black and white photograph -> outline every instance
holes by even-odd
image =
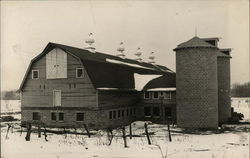
[[[0,128],[1,134],[1,158],[250,158],[250,55],[249,51],[250,33],[249,25],[250,11],[250,0],[244,0],[87,0],[0,0],[0,8],[1,88]]]

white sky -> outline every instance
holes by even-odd
[[[177,45],[192,38],[195,34],[195,27],[197,27],[197,33],[199,37],[220,37],[219,48],[233,48],[231,64],[231,79],[232,83],[243,83],[249,81],[249,5],[247,0],[222,1],[214,0],[203,0],[197,1],[193,0],[179,1],[127,1],[122,1],[28,1],[1,1],[1,90],[17,89],[19,86],[31,59],[43,51],[48,42],[54,42],[82,48],[86,46],[84,42],[89,32],[94,32],[95,44],[97,51],[115,55],[119,44],[122,40],[126,49],[125,53],[128,58],[134,58],[137,47],[141,47],[143,53],[142,58],[146,60],[150,52],[154,50],[157,64],[166,66],[175,71],[175,54],[173,50]]]

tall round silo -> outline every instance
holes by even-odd
[[[231,58],[229,52],[230,54],[231,49],[220,49],[220,52],[218,53],[217,60],[218,78],[218,109],[219,123],[224,123],[228,121],[228,120],[231,116],[231,108],[230,89],[230,60]]]
[[[193,37],[193,38],[186,42],[182,43],[173,50],[176,51],[176,100],[177,126],[184,128],[218,128],[218,100],[217,67],[217,55],[218,49],[216,46],[212,45],[197,37]]]

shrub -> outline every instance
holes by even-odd
[[[18,120],[16,119],[12,116],[1,116],[0,121],[1,122],[15,121]]]

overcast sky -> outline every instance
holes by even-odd
[[[189,0],[183,1],[124,1],[112,1],[29,1],[1,1],[1,90],[17,89],[21,82],[31,59],[43,51],[48,42],[54,42],[82,48],[86,46],[84,42],[89,32],[94,33],[95,44],[97,51],[115,55],[117,47],[122,40],[125,44],[127,58],[134,58],[137,47],[141,47],[143,53],[142,58],[146,61],[150,52],[154,50],[157,64],[166,66],[175,71],[175,54],[173,50],[177,45],[192,38],[195,34],[196,27],[198,37],[220,37],[219,48],[233,48],[231,64],[231,79],[232,83],[243,83],[249,81],[249,5],[247,0],[221,1],[202,0],[200,1]]]

